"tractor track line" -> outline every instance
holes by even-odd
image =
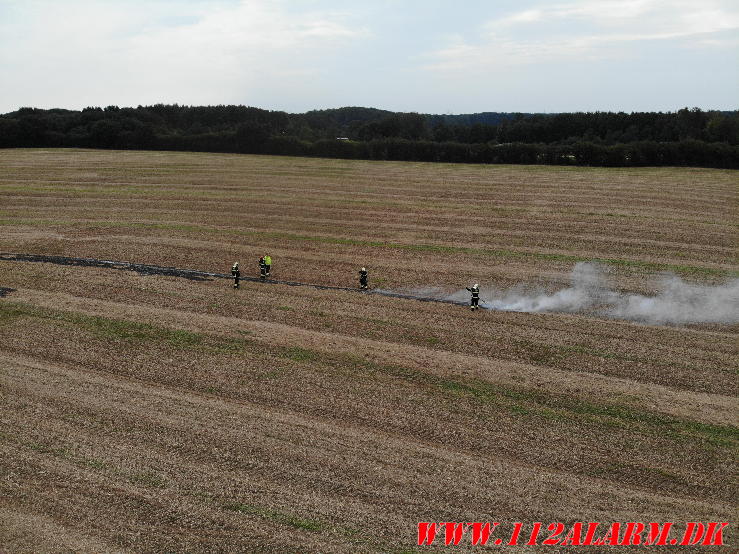
[[[123,261],[102,260],[93,258],[85,258],[28,254],[6,253],[0,253],[0,261],[34,262],[83,267],[94,267],[133,271],[143,275],[158,275],[171,276],[189,279],[195,281],[210,281],[214,278],[233,279],[231,275],[227,274],[172,267],[157,266]],[[266,284],[276,284],[296,287],[301,286],[314,288],[320,290],[331,290],[353,292],[369,295],[378,295],[387,297],[464,306],[468,306],[465,302],[386,291],[381,289],[363,290],[356,288],[332,286],[290,281],[267,279],[263,280],[258,277],[250,277],[240,277],[241,281],[258,282]],[[9,293],[13,289],[2,289]]]

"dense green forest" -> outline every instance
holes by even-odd
[[[614,166],[686,166],[739,168],[739,111],[703,111],[697,108],[666,112],[618,113],[608,112],[542,114],[502,113],[492,112],[458,115],[433,115],[393,112],[370,108],[351,107],[294,114],[235,105],[187,106],[158,104],[154,106],[90,108],[80,110],[22,108],[0,116],[0,147],[71,147],[200,151],[331,157],[359,159],[485,163],[511,163]]]

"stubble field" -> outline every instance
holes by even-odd
[[[554,522],[595,521],[732,521],[736,510],[737,382],[737,324],[650,325],[582,314],[500,312],[333,290],[246,281],[236,291],[221,277],[198,280],[109,269],[0,259],[0,373],[0,547],[10,552],[218,551],[281,552],[413,552],[418,521]],[[716,284],[736,276],[737,172],[683,168],[610,169],[396,163],[185,153],[48,150],[0,150],[0,252],[117,260],[225,273],[237,259],[245,276],[256,276],[259,255],[272,254],[274,279],[354,288],[359,267],[368,266],[371,286],[397,291],[438,287],[453,292],[475,283],[504,290],[520,283],[551,289],[566,285],[574,263],[593,260],[607,266],[614,289],[649,295],[659,274],[670,271],[693,283]],[[723,533],[730,544],[739,539],[734,523]]]

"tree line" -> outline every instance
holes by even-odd
[[[442,115],[391,112],[372,108],[353,107],[293,114],[235,105],[189,106],[158,104],[133,108],[92,107],[81,110],[23,108],[0,116],[0,147],[81,147],[92,148],[170,150],[312,156],[358,159],[451,162],[617,166],[691,166],[725,168],[739,168],[739,111],[705,111],[685,108],[674,112],[606,112],[539,114],[489,112],[476,114]]]

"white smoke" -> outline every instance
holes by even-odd
[[[710,286],[689,284],[674,275],[662,279],[660,291],[654,296],[650,297],[634,294],[621,296],[617,304],[610,309],[608,315],[619,318],[657,323],[725,323],[730,324],[739,322],[739,279],[735,279],[722,285]]]
[[[604,270],[596,264],[580,262],[573,268],[570,286],[553,292],[549,292],[518,286],[503,292],[481,290],[481,307],[498,310],[528,312],[587,312],[603,316],[655,324],[714,323],[734,324],[739,322],[739,278],[720,285],[697,285],[684,282],[681,278],[673,275],[666,275],[660,280],[656,295],[650,296],[618,292],[610,288]],[[451,300],[469,300],[469,292],[462,290],[446,297]]]
[[[541,291],[527,291],[525,286],[520,285],[504,292],[500,296],[494,293],[492,299],[486,299],[485,307],[502,310],[529,312],[581,312],[613,300],[613,293],[608,290],[607,282],[600,267],[596,264],[578,263],[572,271],[570,286],[552,293]]]

